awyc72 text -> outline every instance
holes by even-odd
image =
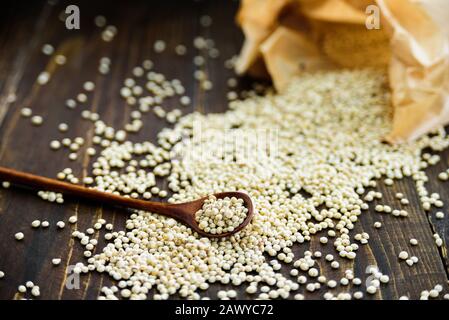
[[[224,315],[273,315],[273,305],[257,304],[255,305],[220,305],[219,310],[219,314]]]

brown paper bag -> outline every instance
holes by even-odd
[[[406,0],[379,0],[378,4],[390,30],[392,58],[389,67],[390,86],[392,90],[392,103],[394,107],[393,124],[393,129],[386,139],[391,142],[401,142],[413,139],[436,128],[449,122],[449,34],[444,34],[444,30],[449,24],[449,13],[446,2],[446,12],[448,16],[441,26],[427,12],[424,7]]]
[[[305,71],[311,71],[340,67],[360,67],[371,66],[388,68],[392,93],[393,117],[393,129],[386,139],[390,142],[402,142],[414,139],[418,136],[449,122],[449,0],[292,0],[243,0],[239,13],[238,20],[244,31],[246,39],[235,70],[240,73],[262,74],[267,71],[271,77],[275,88],[282,91],[291,78]],[[380,29],[368,30],[365,25],[366,17],[365,8],[375,3],[380,10],[382,20]]]

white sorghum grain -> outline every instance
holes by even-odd
[[[303,284],[305,284],[307,282],[307,278],[304,276],[299,276],[297,279],[298,283]]]
[[[19,232],[15,234],[15,239],[19,241],[23,239],[24,238],[24,234],[21,232]]]
[[[304,295],[299,293],[297,293],[296,295],[295,293],[294,299],[297,300],[304,300]]]
[[[222,290],[221,290],[217,292],[217,298],[222,299],[226,297],[227,297],[227,295],[226,291]]]
[[[110,69],[109,65],[105,64],[100,64],[98,68],[98,71],[99,73],[104,75],[109,73]]]
[[[56,224],[59,229],[63,229],[65,227],[65,223],[62,221],[58,221]]]
[[[94,156],[96,154],[96,150],[92,147],[90,147],[86,149],[86,153],[90,156]]]
[[[251,285],[247,287],[245,291],[247,292],[245,293],[252,294],[253,294],[257,292],[257,287],[255,285]]]
[[[32,114],[32,110],[30,108],[26,107],[25,107],[21,109],[21,116],[26,117],[30,117]]]
[[[326,237],[321,237],[320,240],[321,245],[322,244],[326,244],[328,242],[328,238]]]
[[[50,79],[50,73],[46,71],[44,71],[40,73],[37,78],[37,82],[39,85],[43,85],[47,84]]]
[[[79,93],[76,98],[78,102],[82,103],[86,102],[88,98],[87,99],[87,95],[83,93]]]
[[[55,266],[59,265],[61,263],[61,259],[59,258],[53,258],[52,260],[52,264]]]
[[[143,76],[145,72],[143,68],[139,66],[135,67],[134,67],[132,72],[135,77],[139,77]]]
[[[443,181],[445,181],[449,180],[449,174],[446,172],[441,172],[440,174],[439,172],[438,178]]]
[[[409,256],[407,252],[405,251],[401,251],[399,254],[399,259],[404,260],[408,259]]]
[[[233,231],[236,228],[245,220],[248,210],[244,205],[243,199],[232,198],[226,197],[222,199],[218,199],[211,194],[204,202],[202,209],[201,209],[195,213],[195,219],[198,223],[199,228],[210,234],[219,234]]]
[[[444,213],[440,211],[438,212],[436,212],[435,217],[438,219],[444,219]]]
[[[86,184],[92,184],[94,181],[92,177],[84,177],[83,179],[83,183]]]
[[[94,22],[97,27],[101,27],[101,28],[105,26],[107,21],[105,17],[101,15],[99,15],[94,18]]]
[[[40,295],[40,290],[39,286],[36,286],[36,285],[32,287],[31,290],[31,294],[35,297],[39,297]]]
[[[180,44],[175,47],[175,53],[178,55],[182,56],[186,54],[187,50],[185,46],[181,44]]]
[[[145,70],[149,70],[153,68],[154,63],[151,60],[147,59],[142,62],[142,66]]]
[[[439,247],[441,247],[443,245],[443,241],[441,237],[440,238],[439,234],[435,233],[433,236],[435,241],[435,244]]]
[[[185,106],[189,105],[191,101],[191,99],[187,96],[182,96],[180,99],[180,103]]]
[[[332,261],[331,263],[331,267],[334,269],[338,269],[340,265],[338,261]]]
[[[376,205],[375,210],[375,211],[379,212],[383,212],[384,210],[384,206],[382,205]]]
[[[206,90],[207,91],[212,89],[213,85],[213,83],[211,81],[207,80],[206,80],[202,82],[201,85],[202,89]]]
[[[310,268],[308,271],[309,276],[312,277],[317,277],[319,275],[319,271],[315,268]]]
[[[117,28],[115,26],[109,25],[102,31],[101,36],[102,40],[106,42],[108,42],[112,41],[115,36],[117,32]]]
[[[228,87],[233,88],[235,88],[237,86],[238,82],[236,78],[229,78],[227,81],[227,83]]]
[[[60,54],[56,55],[54,59],[56,64],[59,65],[64,65],[66,63],[67,59],[64,55]]]
[[[91,111],[89,110],[84,110],[81,112],[81,116],[82,118],[87,120],[90,119],[91,113]]]
[[[231,91],[227,93],[227,99],[230,100],[236,100],[238,97],[237,93],[233,91]]]
[[[155,41],[155,42],[153,46],[154,51],[158,53],[160,53],[164,51],[166,47],[166,43],[162,40],[159,40]]]
[[[371,285],[367,287],[366,291],[370,294],[375,294],[377,292],[377,288],[374,286]]]
[[[355,291],[357,292],[354,292],[353,297],[358,300],[363,298],[364,295],[363,292],[359,291]]]
[[[58,126],[58,130],[61,132],[66,132],[68,129],[68,125],[65,123],[60,123]]]
[[[79,181],[79,179],[75,177],[71,177],[69,180],[69,182],[73,184],[77,184]]]
[[[411,267],[412,265],[413,267],[414,263],[412,259],[406,259],[405,261],[407,265]]]
[[[315,284],[313,283],[308,283],[306,286],[306,290],[310,292],[314,292],[316,289]]]
[[[50,148],[54,150],[58,150],[61,146],[61,143],[57,140],[52,140],[50,143]]]
[[[17,99],[17,95],[13,92],[11,92],[7,94],[6,98],[6,102],[10,104],[15,102]]]
[[[84,138],[80,137],[76,137],[74,140],[74,143],[79,145],[83,145],[84,143]]]
[[[89,92],[94,90],[95,88],[95,84],[91,81],[86,81],[83,85],[84,90],[89,91]]]
[[[52,45],[48,44],[44,44],[42,48],[42,53],[46,54],[44,55],[49,55],[53,54],[54,50],[54,47]]]
[[[43,122],[43,118],[41,116],[37,115],[31,117],[31,123],[36,126],[38,126],[42,124]]]
[[[40,220],[34,220],[33,222],[32,220],[31,226],[34,228],[38,228],[41,224]]]
[[[76,153],[70,153],[68,157],[69,159],[69,160],[73,161],[77,159],[77,157],[78,157]]]
[[[75,100],[73,99],[67,99],[65,103],[65,104],[68,108],[73,109],[75,108],[77,104]]]

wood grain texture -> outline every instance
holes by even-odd
[[[163,72],[167,77],[180,79],[193,103],[182,111],[221,112],[226,110],[227,79],[234,74],[223,67],[225,61],[239,52],[243,37],[234,23],[234,16],[238,5],[236,1],[140,1],[111,3],[104,1],[71,1],[70,4],[78,4],[81,12],[81,30],[67,30],[58,16],[68,3],[62,2],[54,6],[43,2],[11,3],[0,11],[0,165],[52,177],[66,167],[71,167],[77,177],[82,178],[90,169],[90,157],[82,156],[75,161],[68,160],[66,151],[53,152],[48,148],[49,140],[82,136],[87,140],[81,151],[92,145],[93,127],[91,122],[81,119],[80,110],[98,112],[106,123],[119,129],[128,122],[131,110],[117,94],[123,80],[130,75],[132,68],[148,58],[155,62],[155,70]],[[0,280],[0,299],[11,299],[16,297],[17,286],[30,280],[41,286],[42,299],[97,299],[102,285],[113,284],[108,276],[96,273],[82,276],[80,289],[70,290],[65,287],[67,267],[83,260],[81,246],[70,237],[74,229],[85,230],[101,217],[114,224],[117,230],[123,230],[126,218],[125,212],[81,202],[67,201],[63,206],[48,203],[28,192],[13,188],[0,190],[0,268],[7,276]],[[404,180],[389,187],[380,182],[378,188],[385,196],[379,203],[403,208],[394,196],[396,192],[403,192],[410,201],[406,209],[411,213],[408,218],[399,218],[370,211],[362,215],[354,233],[365,231],[371,234],[369,244],[361,247],[355,262],[344,262],[338,271],[334,271],[322,257],[318,266],[331,279],[339,279],[347,268],[353,269],[356,276],[365,279],[366,266],[376,265],[391,278],[390,284],[382,287],[378,294],[368,299],[396,299],[405,294],[417,299],[422,289],[430,289],[437,283],[443,284],[447,290],[449,260],[447,250],[449,238],[448,205],[441,209],[447,216],[442,220],[435,219],[435,209],[427,215],[421,207],[412,181]],[[204,69],[214,84],[213,90],[204,92],[192,78],[195,69],[192,58],[199,53],[192,46],[192,38],[199,35],[213,38],[220,52],[218,59],[208,59]],[[448,182],[441,182],[435,176],[448,167],[449,151],[444,151],[441,162],[428,170],[430,191],[439,193],[445,202],[449,198]],[[156,133],[168,124],[151,113],[144,116],[144,126],[140,133],[129,135],[132,141],[155,140]],[[111,43],[100,41],[100,29],[94,26],[93,19],[98,14],[106,15],[109,23],[118,27],[118,33]],[[96,90],[89,94],[88,102],[71,111],[64,106],[66,99],[73,98],[82,91],[82,84],[88,80],[96,82]],[[68,57],[67,65],[56,67],[49,57],[41,54],[41,46],[49,42]],[[293,247],[297,256],[307,250],[318,250],[336,255],[331,243],[323,245],[314,239],[311,243]],[[45,119],[41,127],[33,127],[29,121],[20,116],[20,108],[28,106]],[[97,73],[98,61],[103,55],[112,58],[111,71],[106,77]],[[398,255],[403,249],[420,258],[418,265],[409,267],[398,259]],[[52,80],[45,86],[35,85],[36,76],[43,70],[51,70]],[[66,220],[72,215],[78,215],[77,225],[67,225],[64,230],[57,230],[55,225],[58,220]],[[48,220],[51,228],[32,230],[29,225],[33,219]],[[163,54],[154,53],[152,48],[154,41],[160,39],[166,40],[167,48]],[[200,16],[207,13],[214,19],[211,28],[202,28],[199,23]],[[181,42],[188,47],[188,53],[181,57],[174,54],[174,47]],[[436,231],[444,240],[444,247],[437,248],[432,237]],[[56,126],[62,122],[68,123],[71,129],[65,134],[60,133]],[[212,285],[207,294],[214,298],[218,290],[231,287]],[[251,86],[249,79],[239,79],[239,92]],[[24,231],[25,239],[20,242],[14,241],[14,233]],[[332,292],[357,291],[356,287],[339,287]],[[313,299],[321,298],[324,288],[306,297]],[[63,258],[59,267],[52,266],[51,258]],[[419,240],[419,246],[411,247],[408,240],[413,237]],[[168,100],[163,107],[169,110],[175,107],[175,102]],[[373,229],[374,221],[382,221],[382,229]],[[96,234],[101,249],[105,242],[101,234]],[[15,102],[9,103],[7,97],[14,93],[17,97]],[[239,298],[250,298],[243,290],[239,289]],[[285,265],[281,271],[288,276],[289,268]]]

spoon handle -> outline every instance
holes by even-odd
[[[58,192],[95,201],[118,206],[144,210],[150,211],[174,217],[179,216],[175,206],[165,203],[147,201],[120,196],[105,192],[48,178],[3,167],[0,166],[0,178],[11,183],[30,187],[39,190]]]

